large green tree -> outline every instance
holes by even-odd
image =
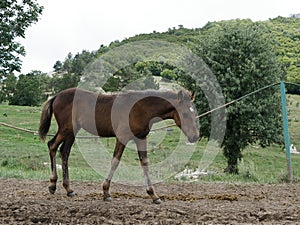
[[[18,78],[15,89],[13,95],[9,96],[8,101],[9,99],[9,104],[13,105],[32,106],[37,106],[41,104],[42,102],[46,100],[46,94],[45,96],[46,91],[44,85],[48,82],[47,80],[47,76],[41,72],[39,71],[32,71],[32,72],[25,75],[21,74]]]
[[[249,20],[236,20],[217,24],[204,30],[200,43],[199,53],[215,75],[222,89],[223,94],[227,102],[229,102],[265,86],[279,81],[283,76],[283,72],[275,52],[272,47],[272,39],[268,27],[260,23],[255,23]],[[242,158],[242,150],[250,144],[259,144],[264,147],[272,143],[277,143],[282,141],[282,131],[281,126],[279,90],[278,86],[263,91],[248,97],[227,108],[227,123],[225,135],[222,145],[224,150],[224,154],[228,161],[228,165],[225,171],[232,173],[238,173],[238,160]]]
[[[34,23],[38,21],[39,16],[42,13],[43,7],[38,4],[36,0],[24,0],[20,1],[16,0],[1,0],[0,3],[0,78],[14,71],[20,71],[21,67],[21,61],[20,56],[25,56],[25,50],[23,46],[15,39],[20,38],[25,38],[25,33],[26,29]]]

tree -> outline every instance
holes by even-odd
[[[16,86],[15,92],[14,93],[9,99],[9,104],[11,105],[32,106],[37,106],[41,104],[45,99],[45,97],[43,94],[42,86],[41,84],[40,73],[36,73],[36,71],[31,72],[25,75],[21,74],[18,79]]]
[[[209,28],[202,37],[200,43],[199,53],[215,75],[222,89],[223,94],[227,102],[231,101],[267,85],[277,82],[284,76],[279,62],[272,47],[272,39],[269,30],[266,26],[259,23],[254,23],[248,20],[244,21],[238,20],[236,21],[229,21],[219,25],[218,24]],[[222,144],[224,151],[224,155],[227,159],[228,165],[225,171],[231,173],[238,173],[238,160],[242,158],[242,150],[250,144],[260,144],[263,148],[273,143],[282,143],[282,130],[280,112],[280,102],[278,88],[270,88],[258,94],[250,96],[243,100],[227,108],[227,125],[224,140]]]
[[[54,93],[57,93],[65,89],[70,88],[77,87],[79,80],[78,76],[75,75],[70,73],[65,73],[63,74],[55,74],[52,79],[52,85]]]
[[[62,68],[63,65],[61,61],[58,60],[58,62],[57,60],[53,67],[54,68],[54,72],[59,72]]]
[[[2,100],[1,98],[0,102],[4,101],[9,100],[9,99],[13,94],[14,93],[16,88],[17,78],[13,73],[11,73],[6,76],[6,78],[1,82],[2,84],[1,92]]]
[[[20,1],[14,0],[1,0],[0,5],[0,70],[0,78],[14,71],[20,71],[21,67],[21,61],[19,56],[25,56],[25,50],[23,46],[15,39],[18,38],[25,38],[25,33],[26,29],[34,23],[38,21],[39,15],[41,15],[43,8],[42,6],[39,6],[36,0],[24,0]]]
[[[61,71],[61,72],[66,73],[71,73],[72,68],[73,56],[71,52],[69,52],[62,66]]]
[[[84,72],[84,70],[90,62],[91,63],[95,58],[94,53],[89,52],[89,51],[84,50],[80,53],[77,53],[73,59],[72,64],[71,74],[72,73],[73,73],[80,77],[81,77]]]
[[[17,82],[17,78],[14,74],[10,73],[10,75],[9,73],[3,81],[2,80],[1,91],[2,101],[0,101],[0,102],[5,101],[10,99],[13,95],[15,91]]]

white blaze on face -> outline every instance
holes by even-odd
[[[189,108],[191,112],[195,112],[194,111],[193,107],[191,107]]]

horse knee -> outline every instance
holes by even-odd
[[[146,157],[141,159],[140,160],[141,166],[144,167],[148,167],[150,163],[149,159]]]

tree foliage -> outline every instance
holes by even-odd
[[[16,88],[17,81],[17,77],[12,73],[11,73],[7,75],[5,80],[2,83],[3,87],[1,91],[1,96],[0,103],[5,101],[9,99],[10,97],[14,95]]]
[[[291,82],[300,84],[300,50],[299,45],[300,47],[300,19],[291,17],[290,18],[278,17],[265,22],[271,27],[272,36],[273,36],[275,40],[273,44],[278,56],[284,67],[286,71],[286,75],[285,80]],[[300,90],[298,86],[292,85],[287,87],[289,92],[296,94],[300,94]]]
[[[214,26],[209,29],[209,33],[203,36],[200,44],[199,53],[215,75],[222,88],[223,95],[225,96],[226,102],[229,102],[265,86],[278,82],[283,78],[283,72],[280,63],[272,46],[272,39],[269,28],[263,24],[237,20],[220,26]],[[222,144],[225,156],[228,160],[227,172],[238,173],[237,164],[242,155],[241,151],[250,144],[259,144],[264,147],[272,143],[281,143],[281,137],[280,100],[279,98],[278,89],[270,88],[258,94],[250,96],[242,101],[238,102],[227,109],[227,126],[224,140]]]
[[[45,81],[46,77],[42,75],[43,74],[39,71],[34,71],[25,75],[20,75],[16,84],[14,93],[13,95],[8,97],[9,103],[9,104],[13,105],[30,106],[37,106],[41,104],[42,102],[46,100],[45,91],[43,88],[45,84]]]
[[[0,5],[0,78],[14,71],[20,71],[21,67],[21,60],[19,56],[25,56],[25,50],[23,46],[15,39],[18,38],[24,38],[26,29],[34,23],[38,21],[39,15],[42,13],[43,7],[38,5],[38,3],[34,0],[24,0],[20,1],[14,0],[1,0]]]

